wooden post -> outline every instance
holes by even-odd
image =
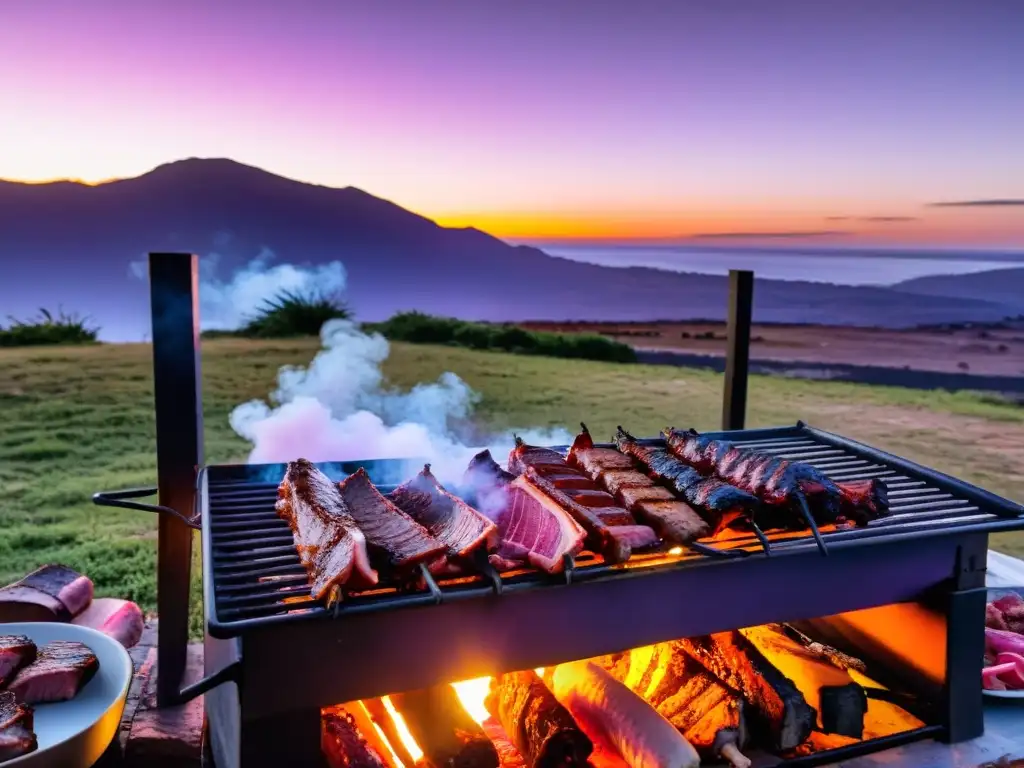
[[[727,331],[727,342],[722,425],[724,430],[743,429],[745,423],[752,314],[753,282],[753,271],[730,270],[729,279],[729,297]]]
[[[170,507],[187,517],[193,515],[196,475],[203,458],[203,444],[198,301],[198,264],[196,255],[181,253],[150,253],[149,259],[159,504]],[[157,594],[159,616],[157,694],[157,706],[171,705],[176,700],[185,672],[189,625],[189,597],[193,530],[169,514],[159,518]]]

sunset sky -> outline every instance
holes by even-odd
[[[1024,246],[1024,2],[913,0],[707,2],[698,0],[178,0],[0,0],[0,178],[34,181],[74,178],[91,181],[138,175],[161,163],[190,156],[233,158],[293,178],[334,186],[354,185],[447,224],[476,226],[513,239],[685,237],[789,232],[814,242]],[[994,201],[1002,205],[934,206],[928,203]]]

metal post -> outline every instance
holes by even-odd
[[[150,253],[149,260],[159,503],[187,516],[193,515],[196,473],[203,457],[203,449],[198,302],[198,263],[196,255],[180,253]],[[157,698],[159,707],[175,702],[184,675],[189,627],[189,595],[192,549],[192,529],[168,514],[159,517],[157,593],[159,621]]]
[[[725,377],[722,422],[722,429],[744,429],[747,392],[752,313],[753,283],[754,276],[752,271],[730,270],[730,276]]]

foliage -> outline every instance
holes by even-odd
[[[294,338],[319,335],[322,326],[331,319],[351,319],[351,312],[338,298],[324,295],[314,291],[301,292],[284,290],[262,304],[245,325],[236,330],[210,330],[203,333],[204,338],[240,337],[245,338]]]
[[[81,318],[76,315],[67,315],[60,309],[55,317],[48,309],[40,308],[40,315],[25,322],[9,316],[10,326],[6,329],[0,326],[0,347],[90,344],[96,342],[99,329],[87,326],[87,318]]]
[[[632,347],[596,334],[565,334],[531,331],[509,324],[494,325],[435,316],[414,312],[406,312],[395,315],[385,322],[367,325],[367,330],[377,331],[390,340],[424,344],[442,344],[480,350],[502,351],[518,354],[615,362],[635,362],[636,354]]]

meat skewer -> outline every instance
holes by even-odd
[[[559,702],[566,706],[583,728],[607,740],[619,753],[630,768],[657,766],[661,768],[697,768],[701,762],[694,748],[671,723],[640,697],[598,665],[590,661],[579,661],[558,665],[552,674],[552,691]]]
[[[749,527],[761,543],[766,553],[770,555],[770,544],[754,518],[761,504],[753,495],[713,477],[704,476],[664,449],[642,445],[619,425],[615,442],[620,452],[636,459],[646,468],[652,477],[666,484],[708,519],[713,535],[739,522]]]
[[[775,750],[793,749],[807,738],[815,725],[817,714],[791,680],[780,672],[750,643],[737,631],[717,633],[699,638],[680,639],[673,644],[693,658],[728,687],[740,693],[755,715],[752,725],[758,726]]]
[[[485,706],[489,713],[498,720],[507,735],[530,768],[557,768],[561,766],[587,766],[587,759],[593,750],[593,744],[577,725],[571,714],[556,699],[535,671],[530,670],[499,675],[492,678]]]
[[[448,683],[427,688],[393,695],[389,698],[403,718],[411,735],[423,753],[428,765],[437,768],[498,768],[499,763],[497,751],[482,729],[469,715],[462,706],[454,689]]]
[[[781,506],[800,505],[803,498],[820,522],[831,523],[850,518],[860,526],[889,513],[885,484],[876,479],[844,483],[831,480],[825,473],[809,464],[782,458],[701,435],[694,430],[678,430],[668,427],[663,434],[670,450],[698,470],[711,473],[754,494],[770,505]]]
[[[451,494],[439,483],[427,464],[415,478],[399,486],[386,496],[396,506],[426,528],[427,532],[445,544],[449,558],[466,558],[480,546],[490,548],[497,545],[498,535],[496,524],[461,499]]]
[[[628,560],[633,550],[658,544],[658,536],[650,526],[639,525],[630,513],[616,503],[614,497],[602,490],[584,471],[570,465],[560,453],[551,449],[526,445],[520,438],[516,438],[516,446],[510,454],[508,465],[511,472],[520,474],[532,485],[538,488],[568,512],[588,534],[588,546],[603,556],[608,562],[619,563]]]
[[[406,572],[419,563],[435,560],[446,552],[446,545],[432,536],[427,530],[380,493],[373,485],[364,469],[360,468],[339,484],[339,490],[349,513],[364,534],[371,553],[385,559],[387,565],[399,572]]]
[[[289,524],[301,562],[308,574],[311,584],[311,597],[321,599],[333,592],[339,594],[343,586],[362,588],[377,585],[378,575],[370,565],[365,536],[350,514],[337,486],[308,460],[300,459],[289,463],[278,491],[277,514]]]

